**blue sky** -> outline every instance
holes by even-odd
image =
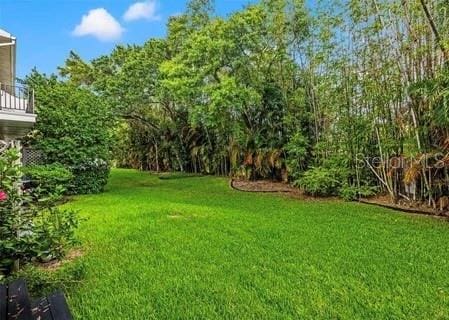
[[[56,67],[63,64],[70,50],[74,50],[85,59],[91,59],[111,51],[116,44],[140,44],[152,37],[164,37],[166,30],[166,22],[169,16],[185,11],[186,0],[0,0],[0,28],[6,30],[18,38],[17,77],[23,77],[35,66],[42,72],[49,73],[56,72]],[[217,14],[225,16],[249,3],[258,0],[216,0]]]

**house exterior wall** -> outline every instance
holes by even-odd
[[[13,111],[9,112],[4,110],[0,112],[0,140],[8,140],[8,141],[25,136],[25,135],[31,131],[33,127],[36,120],[36,116],[32,114],[21,113]]]
[[[6,84],[6,85],[10,86],[14,85],[15,75],[16,51],[16,39],[6,32],[0,29],[0,83]]]

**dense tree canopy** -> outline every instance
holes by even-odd
[[[341,194],[349,198],[379,190],[387,192],[393,199],[424,200],[435,207],[438,198],[448,195],[449,138],[448,75],[449,29],[447,3],[433,0],[373,1],[318,2],[313,8],[307,8],[302,0],[263,0],[225,18],[214,15],[213,0],[192,0],[185,14],[169,18],[167,38],[151,39],[142,46],[118,46],[111,54],[86,62],[73,52],[60,70],[71,86],[78,86],[99,96],[121,120],[117,130],[119,137],[116,157],[120,165],[153,170],[174,170],[243,176],[247,178],[266,178],[287,179],[316,194]]]

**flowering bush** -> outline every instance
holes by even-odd
[[[54,194],[43,201],[40,197],[28,192],[23,192],[21,188],[22,180],[22,171],[18,162],[19,156],[17,150],[9,149],[0,155],[0,278],[15,269],[19,269],[21,263],[32,261],[46,261],[62,257],[70,246],[76,242],[74,231],[78,224],[76,213],[72,211],[59,209],[51,199],[58,199],[60,195]]]

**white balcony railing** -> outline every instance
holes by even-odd
[[[34,113],[34,91],[30,89],[25,86],[19,86],[17,85],[13,86],[0,83],[0,110],[7,111],[15,111],[32,114]]]

